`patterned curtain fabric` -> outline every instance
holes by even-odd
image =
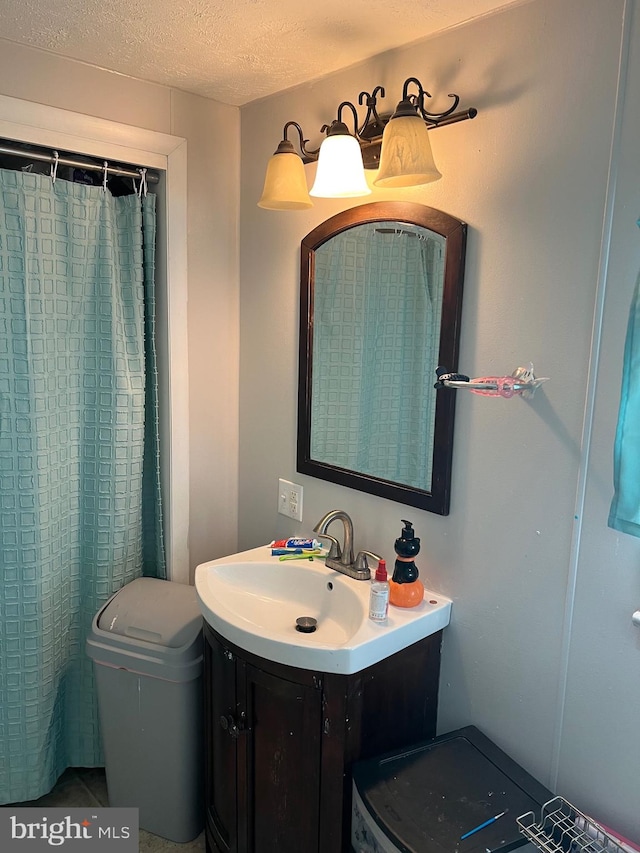
[[[142,573],[165,577],[159,484],[156,368],[154,346],[154,288],[155,196],[115,198],[100,188],[51,179],[42,175],[0,170],[0,803],[24,802],[47,793],[67,766],[99,766],[102,762],[92,665],[85,653],[85,640],[96,612],[112,593]]]
[[[389,233],[372,224],[347,230],[316,250],[313,352],[311,458],[419,488],[430,489],[432,472],[432,448],[436,395],[432,388],[438,360],[443,282],[444,248],[434,236],[426,238],[406,225]]]

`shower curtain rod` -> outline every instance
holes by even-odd
[[[57,161],[58,165],[70,166],[90,170],[105,172],[104,163],[100,164],[89,160],[79,160],[64,156],[57,156],[55,151],[51,154],[46,154],[33,149],[14,147],[3,142],[0,146],[0,154],[6,154],[20,157],[24,159],[33,159],[53,164]],[[107,164],[106,169],[107,173],[136,179],[140,179],[143,166],[135,170],[111,166]],[[146,170],[145,177],[148,184],[157,184],[160,176],[155,172]]]

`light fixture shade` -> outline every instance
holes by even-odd
[[[379,173],[373,184],[380,187],[389,188],[415,186],[435,181],[442,177],[434,162],[427,126],[421,117],[416,114],[391,118],[384,130],[381,149]]]
[[[267,166],[263,191],[257,206],[262,208],[276,210],[298,210],[312,207],[312,202],[309,196],[303,162],[298,153],[277,151],[270,159]]]
[[[346,134],[328,135],[320,147],[315,183],[310,191],[310,196],[330,198],[342,198],[364,196],[372,192],[366,181],[360,145],[354,136]]]

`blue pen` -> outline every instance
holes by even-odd
[[[490,825],[507,813],[508,809],[506,810],[480,824],[467,832],[460,837],[460,840],[464,840],[477,832]]]

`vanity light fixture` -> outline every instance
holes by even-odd
[[[310,196],[335,198],[364,196],[371,193],[365,177],[361,147],[355,135],[350,134],[346,124],[342,120],[342,109],[348,107],[353,111],[355,128],[357,128],[357,111],[350,102],[343,102],[338,106],[337,119],[328,127],[324,125],[320,132],[327,132],[326,138],[321,144],[318,155],[318,165],[314,184],[310,192]]]
[[[361,92],[357,103],[368,107],[364,122],[359,126],[356,107],[349,101],[342,102],[338,107],[336,120],[320,129],[327,135],[318,149],[309,149],[301,127],[296,121],[289,121],[284,125],[283,138],[268,164],[263,191],[258,206],[268,209],[304,209],[313,205],[310,196],[336,198],[365,196],[371,193],[363,169],[380,169],[373,185],[384,188],[417,186],[437,180],[441,177],[433,158],[428,133],[430,129],[474,118],[478,110],[471,108],[457,112],[460,97],[450,93],[453,102],[448,109],[440,113],[429,112],[425,106],[425,98],[431,97],[416,77],[410,77],[404,82],[402,97],[394,113],[377,113],[377,99],[385,97],[384,87],[376,86],[372,94]],[[307,188],[303,165],[318,160],[316,179],[309,194]],[[352,111],[354,120],[353,133],[342,119],[342,112],[347,107]],[[290,128],[295,128],[299,137],[299,154],[287,135]],[[409,92],[411,86],[418,91]]]
[[[268,209],[285,209],[296,210],[312,207],[305,176],[303,161],[296,151],[294,145],[288,139],[287,134],[290,127],[295,127],[300,135],[301,147],[305,148],[301,127],[295,122],[289,121],[284,125],[283,139],[279,144],[277,150],[268,162],[263,193],[258,205]]]

